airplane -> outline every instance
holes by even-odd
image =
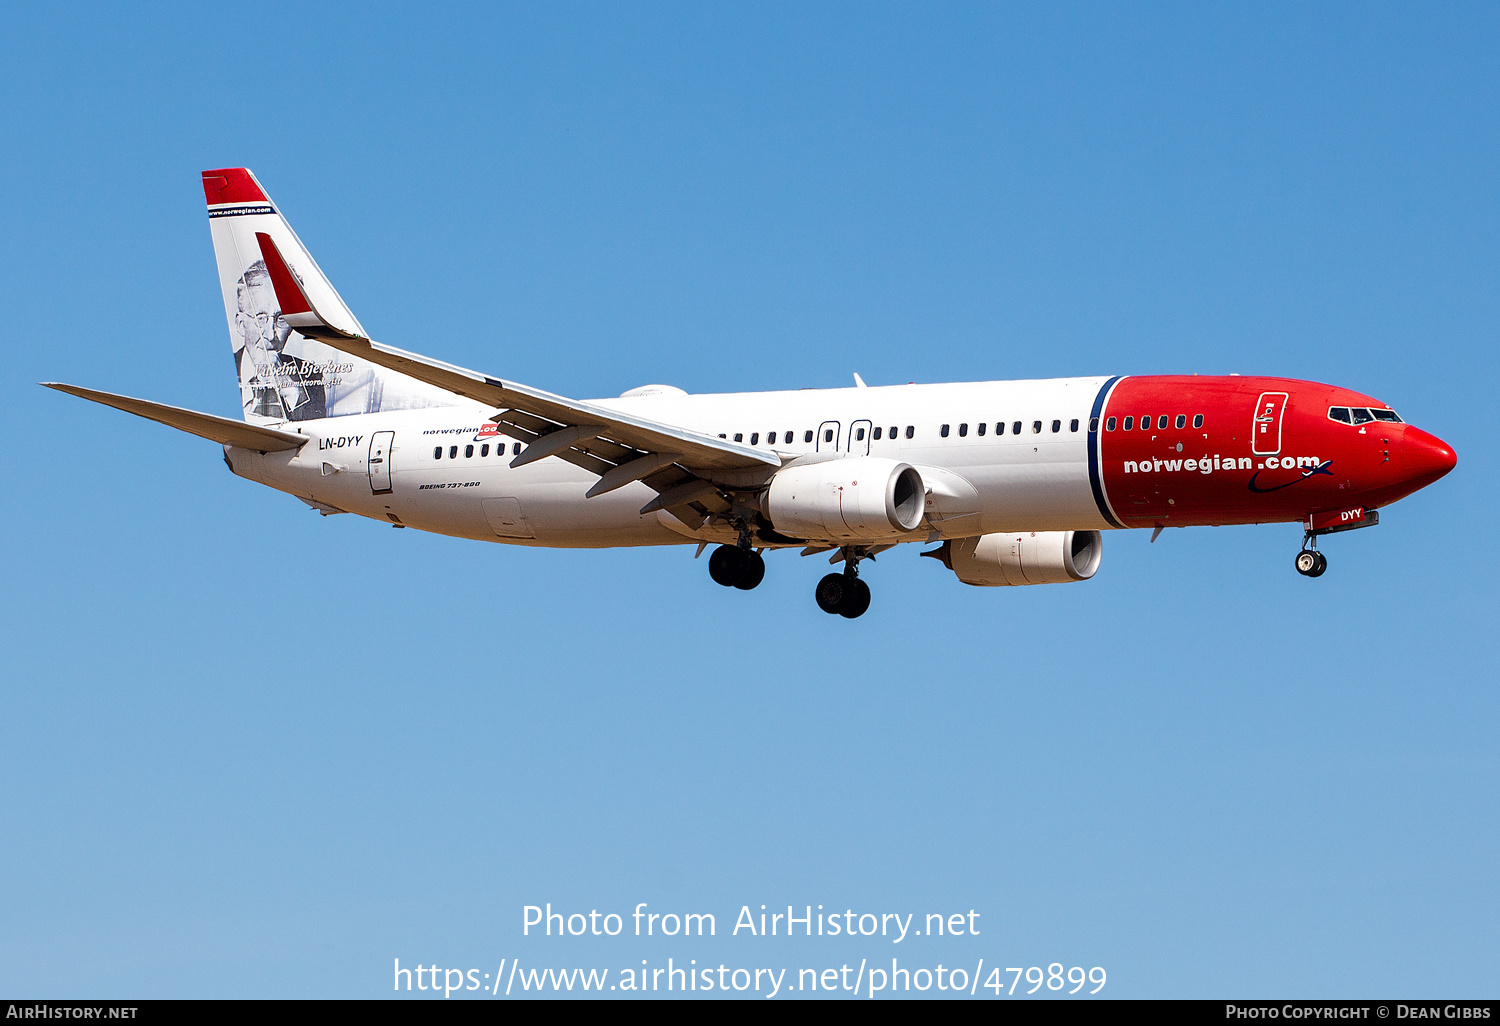
[[[1112,376],[868,387],[856,373],[854,388],[693,395],[662,383],[633,388],[614,399],[575,400],[372,341],[248,168],[205,170],[202,178],[243,410],[241,421],[51,381],[42,384],[218,442],[232,473],[290,494],[324,515],[352,513],[394,526],[504,544],[579,548],[696,544],[715,583],[748,591],[763,581],[766,551],[794,548],[844,566],[818,581],[814,600],[825,612],[853,619],[867,611],[872,597],[859,565],[904,542],[933,544],[926,552],[966,585],[1019,586],[1089,580],[1100,568],[1104,530],[1189,527],[1296,522],[1304,531],[1294,568],[1309,579],[1326,572],[1320,536],[1377,525],[1380,509],[1440,479],[1457,465],[1453,448],[1366,394],[1310,381],[1258,376]]]

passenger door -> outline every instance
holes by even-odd
[[[1252,426],[1252,454],[1257,455],[1276,455],[1280,453],[1282,445],[1282,424],[1289,393],[1281,392],[1268,392],[1260,394]]]
[[[394,431],[379,431],[372,435],[367,462],[367,470],[371,488],[373,494],[383,494],[392,492],[390,473],[390,456],[394,435]]]

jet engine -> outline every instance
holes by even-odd
[[[861,456],[788,467],[776,473],[763,497],[763,510],[777,532],[795,538],[838,541],[888,538],[911,532],[921,523],[926,511],[925,487],[919,472],[909,464],[881,457]]]
[[[1102,534],[1097,531],[1068,531],[1064,532],[1014,532],[947,541],[941,548],[923,554],[940,559],[966,584],[978,586],[1010,586],[1073,582],[1090,579],[1097,570],[1102,556]]]

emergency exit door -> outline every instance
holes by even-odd
[[[372,435],[367,462],[368,476],[373,495],[392,492],[390,473],[390,456],[394,435],[394,431],[380,431]]]
[[[1275,455],[1280,453],[1282,446],[1282,424],[1289,393],[1283,392],[1268,392],[1260,394],[1252,427],[1252,453],[1256,455]]]
[[[840,421],[826,421],[820,425],[816,439],[816,452],[838,452],[841,440],[840,432],[841,428]]]
[[[872,427],[870,420],[858,420],[851,424],[846,450],[848,454],[853,454],[869,455]]]

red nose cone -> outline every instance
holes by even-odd
[[[1452,448],[1435,436],[1418,428],[1406,426],[1401,452],[1401,465],[1410,482],[1417,487],[1422,487],[1437,480],[1452,470],[1456,465],[1456,455]]]

